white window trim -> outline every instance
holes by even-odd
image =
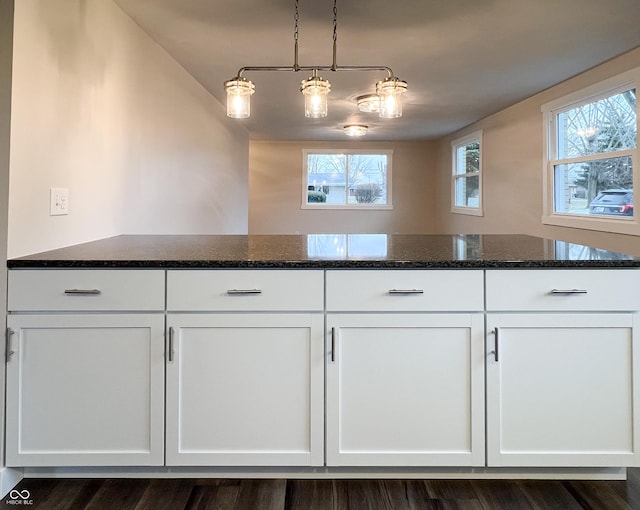
[[[554,167],[557,161],[557,146],[556,119],[558,114],[580,106],[631,88],[636,88],[636,98],[640,88],[640,68],[636,68],[541,105],[543,117],[543,209],[542,224],[640,236],[640,214],[636,212],[632,218],[620,218],[609,216],[600,217],[558,212],[554,212]],[[636,143],[636,149],[619,151],[613,154],[631,156],[633,169],[633,181],[634,197],[639,197],[640,181],[640,152]],[[611,153],[605,153],[582,158],[571,158],[591,160],[601,157],[610,157]],[[640,120],[640,108],[636,105],[636,118]]]
[[[373,149],[366,150],[354,149],[303,149],[302,181],[301,204],[301,209],[320,210],[393,210],[392,197],[393,197],[392,188],[393,150]],[[332,204],[328,205],[324,204],[311,204],[307,203],[308,179],[307,163],[309,154],[337,154],[350,155],[357,154],[368,155],[387,155],[387,204]]]
[[[451,142],[452,171],[451,180],[451,206],[450,213],[478,216],[483,216],[483,166],[482,162],[483,158],[483,131],[479,130],[460,138],[456,139]],[[479,182],[479,203],[477,207],[456,205],[456,181],[459,179],[465,179],[473,176],[478,176]],[[479,172],[471,174],[457,174],[457,150],[473,142],[478,142],[480,154],[479,163]]]

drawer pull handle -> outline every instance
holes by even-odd
[[[6,333],[6,361],[9,362],[11,358],[11,356],[16,353],[15,352],[12,348],[12,337],[15,333],[11,328],[7,328]]]
[[[337,333],[335,327],[332,327],[331,332],[331,362],[333,363],[335,362],[336,342]]]
[[[552,289],[550,292],[551,295],[577,295],[586,294],[589,292],[585,289]]]
[[[424,294],[424,290],[420,289],[391,289],[387,292],[391,295],[403,295],[420,294]]]
[[[174,358],[174,328],[170,326],[169,330],[168,347],[168,360],[169,362],[173,362]]]
[[[499,361],[499,328],[495,327],[493,331],[493,333],[495,338],[494,351],[490,351],[492,352],[490,353],[494,355],[494,361],[497,362]]]
[[[262,294],[262,290],[258,289],[230,289],[228,290],[227,291],[227,295],[257,295]]]
[[[101,294],[101,290],[97,289],[67,289],[64,291],[65,295],[99,295]]]

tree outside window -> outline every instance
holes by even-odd
[[[391,151],[364,152],[360,151],[304,151],[304,175],[303,208],[391,208],[390,181]]]

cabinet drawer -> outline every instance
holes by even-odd
[[[392,311],[396,312],[409,311],[480,311],[484,309],[483,288],[483,272],[474,270],[361,270],[327,271],[327,311]]]
[[[523,270],[487,271],[486,288],[487,310],[513,311],[573,311],[640,310],[640,270],[567,270]]]
[[[85,270],[81,269],[59,270],[9,270],[8,275],[8,311],[95,311],[124,310],[147,311],[164,309],[164,270]]]
[[[310,270],[185,270],[183,271],[168,271],[167,280],[167,310],[174,311],[314,311],[323,309],[323,272]]]

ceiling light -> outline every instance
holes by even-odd
[[[327,116],[327,97],[330,91],[331,87],[330,83],[322,78],[317,76],[317,70],[314,69],[312,77],[301,82],[301,91],[305,98],[305,117],[312,118],[321,118]]]
[[[368,126],[360,124],[352,124],[343,126],[344,132],[347,136],[357,137],[364,136],[367,132]]]
[[[357,105],[360,112],[368,113],[375,112],[379,112],[380,108],[380,96],[377,94],[368,94],[366,95],[358,96],[356,99]]]
[[[318,71],[379,71],[387,73],[387,78],[377,83],[377,93],[369,96],[379,97],[378,101],[388,101],[388,105],[384,107],[380,104],[380,116],[393,117],[398,117],[402,115],[402,106],[399,100],[399,95],[407,90],[407,83],[394,77],[393,71],[389,67],[381,65],[375,66],[337,66],[337,0],[333,1],[333,60],[331,65],[311,66],[300,66],[298,60],[298,40],[299,0],[295,0],[294,51],[294,63],[290,66],[248,66],[240,68],[236,76],[232,79],[225,82],[225,89],[227,93],[227,116],[234,118],[246,118],[250,116],[250,99],[255,90],[254,84],[242,76],[245,72],[262,71],[311,71],[312,75],[309,79],[302,81],[300,89],[305,98],[305,117],[318,118],[327,117],[327,97],[331,88],[329,81],[318,76]]]
[[[252,82],[244,78],[238,77],[238,78],[231,80],[225,82],[225,89],[227,93],[227,116],[234,118],[248,118],[250,115],[250,96],[255,92],[255,87]]]
[[[402,116],[402,105],[401,96],[407,89],[407,83],[394,77],[389,77],[384,80],[380,81],[376,84],[376,91],[380,98],[380,108],[379,115],[383,118],[394,118]]]

